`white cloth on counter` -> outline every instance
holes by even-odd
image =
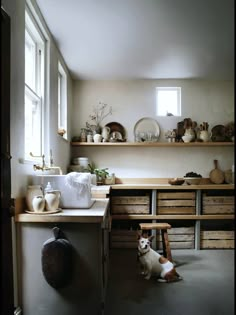
[[[79,197],[84,194],[91,190],[91,175],[90,173],[86,173],[70,172],[72,173],[68,173],[65,178],[65,185],[72,189],[75,189],[78,196]]]

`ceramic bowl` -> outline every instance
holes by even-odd
[[[182,139],[185,143],[190,142],[192,142],[190,141],[194,138],[193,137],[192,135],[186,135],[182,136]]]
[[[184,177],[185,181],[188,185],[199,185],[201,180],[201,178],[199,177]]]

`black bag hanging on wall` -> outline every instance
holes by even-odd
[[[69,241],[62,237],[62,231],[57,227],[53,227],[54,238],[49,239],[43,244],[41,260],[42,264],[42,268],[43,274],[48,284],[57,289],[65,287],[69,282],[72,276],[72,272],[73,268],[72,269],[73,259],[72,255],[73,253],[73,248]]]

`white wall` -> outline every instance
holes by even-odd
[[[85,126],[94,105],[101,101],[111,105],[114,113],[103,121],[103,125],[113,121],[121,123],[126,130],[127,141],[134,141],[133,131],[135,124],[140,118],[149,117],[156,119],[161,129],[161,135],[159,141],[165,141],[164,132],[177,127],[177,123],[187,117],[197,121],[198,125],[204,121],[209,122],[209,129],[218,124],[225,124],[234,120],[234,83],[230,81],[173,80],[127,80],[123,81],[74,81],[74,102],[72,122],[72,136],[79,136],[81,128]],[[72,147],[72,157],[79,156],[86,156],[99,167],[108,167],[110,171],[115,173],[117,177],[169,177],[184,176],[186,172],[193,171],[199,173],[204,177],[208,177],[209,173],[213,167],[213,159],[219,159],[219,167],[223,170],[230,169],[234,161],[234,149],[226,147],[186,148],[121,148],[112,147],[106,148],[90,147]],[[182,86],[182,117],[156,117],[155,112],[155,86]]]
[[[24,14],[25,4],[25,0],[2,0],[2,6],[10,17],[11,19],[11,139],[11,153],[12,157],[11,164],[11,172],[12,198],[23,196],[25,196],[26,188],[30,180],[30,176],[35,174],[32,164],[23,164],[19,162],[24,156],[24,37],[25,19]],[[50,89],[49,93],[50,105],[50,126],[49,143],[53,153],[54,160],[54,164],[61,167],[65,174],[70,158],[70,142],[63,139],[57,134],[57,62],[61,57],[51,37],[50,56]],[[69,97],[68,101],[69,107],[69,120],[71,115],[72,95],[72,82],[69,76],[68,88],[69,86]],[[70,123],[68,129],[68,137],[71,138],[70,131]]]

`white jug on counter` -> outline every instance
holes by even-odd
[[[54,211],[58,209],[59,207],[61,192],[58,190],[54,190],[50,191],[45,194],[46,208],[47,211]]]
[[[43,212],[45,208],[45,200],[43,196],[41,195],[37,195],[39,196],[34,196],[33,200],[32,201],[33,211],[36,212]]]
[[[43,196],[43,191],[41,186],[39,185],[31,185],[30,187],[29,185],[26,194],[26,201],[27,209],[30,211],[34,211],[33,206],[33,198],[36,196]]]

